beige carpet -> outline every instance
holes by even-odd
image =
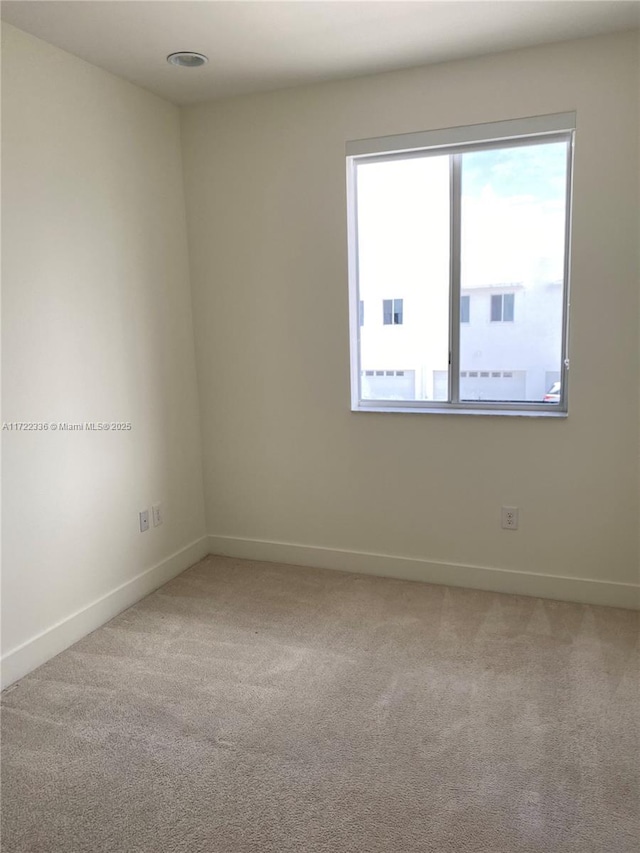
[[[638,613],[317,570],[210,557],[33,673],[3,695],[3,853],[389,853],[637,853],[640,844],[639,777]]]

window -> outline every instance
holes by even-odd
[[[370,411],[473,411],[550,414],[566,413],[568,374],[568,247],[571,176],[575,114],[569,113],[347,143],[351,311],[352,409]],[[369,299],[382,302],[382,326],[402,326],[390,336],[376,322],[362,329],[360,302]],[[401,364],[410,380],[377,382],[364,381],[379,364]],[[403,324],[403,299],[387,298],[389,281],[401,281],[405,297],[411,299],[411,324]],[[557,401],[548,402],[549,376],[559,377],[561,391]]]
[[[514,294],[502,294],[498,295],[494,294],[491,297],[491,322],[510,322],[514,320],[514,304],[515,298]]]
[[[364,324],[364,301],[360,299],[359,304],[359,325],[362,327]]]
[[[460,323],[470,323],[470,295],[462,295],[460,301]]]
[[[383,302],[383,325],[403,325],[403,299],[385,299]]]

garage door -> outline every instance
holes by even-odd
[[[460,399],[467,401],[479,400],[496,401],[521,401],[526,400],[526,371],[461,371],[460,378]]]
[[[415,370],[364,370],[361,375],[361,390],[363,399],[378,400],[415,400]]]

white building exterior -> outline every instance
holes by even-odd
[[[462,297],[468,296],[468,322],[462,322],[460,332],[460,395],[465,400],[517,400],[540,401],[553,383],[560,378],[562,343],[562,281],[534,284],[500,284],[461,290]],[[448,343],[441,333],[442,324],[430,336],[424,301],[418,294],[407,297],[398,295],[403,301],[402,325],[383,325],[383,297],[364,300],[364,322],[361,328],[361,377],[363,397],[373,399],[446,400],[448,392]],[[513,320],[496,322],[491,320],[491,296],[513,294]]]

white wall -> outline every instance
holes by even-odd
[[[200,438],[185,225],[178,109],[146,92],[5,24],[2,43],[3,359],[3,420],[39,422],[131,421],[131,432],[3,432],[3,641],[5,683],[22,674],[201,556],[205,551]],[[138,510],[162,500],[166,512],[163,526],[138,533]]]
[[[415,561],[360,561],[378,571],[621,604],[629,602],[638,581],[638,35],[623,34],[191,107],[184,111],[183,138],[197,353],[201,392],[207,519],[213,550],[350,567],[361,565],[354,551],[411,557]],[[347,140],[577,110],[573,244],[570,415],[566,420],[350,412],[344,148]],[[499,529],[500,505],[519,505],[521,529],[515,533]],[[467,566],[506,570],[484,574]]]

